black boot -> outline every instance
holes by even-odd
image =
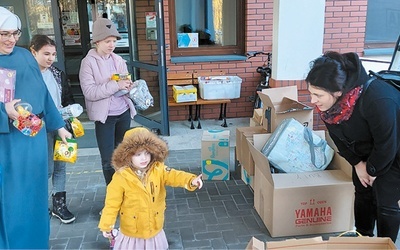
[[[72,222],[76,219],[74,215],[67,209],[66,202],[66,193],[65,191],[63,192],[58,192],[54,194],[53,195],[53,207],[52,214],[61,220],[61,222],[67,224]]]

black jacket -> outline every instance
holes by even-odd
[[[367,173],[372,176],[378,176],[387,172],[390,167],[395,167],[400,168],[400,92],[390,85],[380,80],[374,80],[360,97],[355,105],[354,110],[349,120],[341,122],[340,124],[329,124],[325,123],[330,135],[334,141],[341,155],[353,166],[362,161],[367,161]],[[355,72],[348,78],[354,81],[351,85],[356,86],[363,85],[369,78],[357,57],[355,61],[359,72]]]
[[[71,90],[71,88],[64,72],[53,65],[49,67],[49,69],[52,73],[58,85],[62,92],[61,93],[61,103],[63,107],[70,105],[75,103]]]

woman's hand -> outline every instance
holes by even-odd
[[[132,87],[132,81],[129,79],[125,79],[127,80],[121,80],[117,81],[118,87],[119,85],[119,90],[127,90],[129,91]]]
[[[17,120],[19,115],[15,108],[15,104],[21,101],[21,99],[15,99],[7,103],[5,103],[5,109],[8,116],[11,120]]]
[[[356,165],[354,166],[356,171],[356,173],[362,185],[367,188],[369,186],[367,185],[372,186],[374,181],[376,178],[377,177],[373,177],[368,174],[366,168],[366,162],[361,161]]]
[[[203,185],[202,176],[202,174],[198,175],[195,179],[192,180],[191,185],[197,187],[199,189],[201,189]]]
[[[63,127],[59,129],[58,130],[58,134],[62,141],[66,144],[67,144],[67,139],[71,139],[72,138],[72,134]]]

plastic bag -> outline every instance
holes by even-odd
[[[82,124],[76,117],[72,117],[70,118],[65,120],[66,126],[65,126],[68,131],[76,138],[80,137],[84,135],[84,129]]]
[[[26,136],[34,136],[41,130],[44,125],[44,121],[36,115],[32,113],[32,106],[28,103],[17,103],[16,105],[15,103],[15,108],[19,114],[17,120],[13,121],[14,128],[15,127]]]
[[[131,90],[129,94],[130,97],[134,104],[136,109],[141,110],[145,110],[154,105],[154,100],[147,86],[147,84],[144,80],[140,79],[133,82],[134,86]]]
[[[280,172],[289,173],[313,171],[318,171],[323,170],[328,166],[332,159],[335,151],[328,145],[326,141],[317,135],[309,128],[304,126],[299,122],[293,118],[289,118],[282,121],[265,144],[261,151],[268,159],[271,164]]]
[[[62,161],[71,163],[75,163],[77,159],[77,150],[78,148],[77,143],[75,139],[67,139],[67,144],[64,144],[61,139],[62,138],[58,138],[55,140],[54,151],[53,160],[58,161]]]
[[[83,107],[79,104],[72,104],[70,105],[69,105],[60,109],[59,111],[62,116],[63,119],[67,119],[71,117],[77,117],[82,114],[83,110]]]

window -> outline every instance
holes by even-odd
[[[245,24],[244,23],[244,0],[170,0],[169,4],[170,22],[170,38],[171,56],[178,56],[231,55],[243,55],[245,42],[244,35]]]
[[[115,25],[117,29],[121,36],[121,40],[118,40],[116,46],[118,48],[127,47],[129,46],[127,25],[126,0],[113,1],[101,0],[96,0],[96,5],[97,9],[92,10],[90,2],[88,5],[88,10],[89,24],[90,34],[92,37],[92,32],[93,16],[106,18],[112,21]]]
[[[366,53],[375,54],[385,54],[392,55],[397,39],[399,35],[400,17],[400,5],[395,3],[391,0],[381,0],[379,1],[368,1],[367,16],[366,22],[365,39]],[[375,53],[372,52],[375,50]]]

